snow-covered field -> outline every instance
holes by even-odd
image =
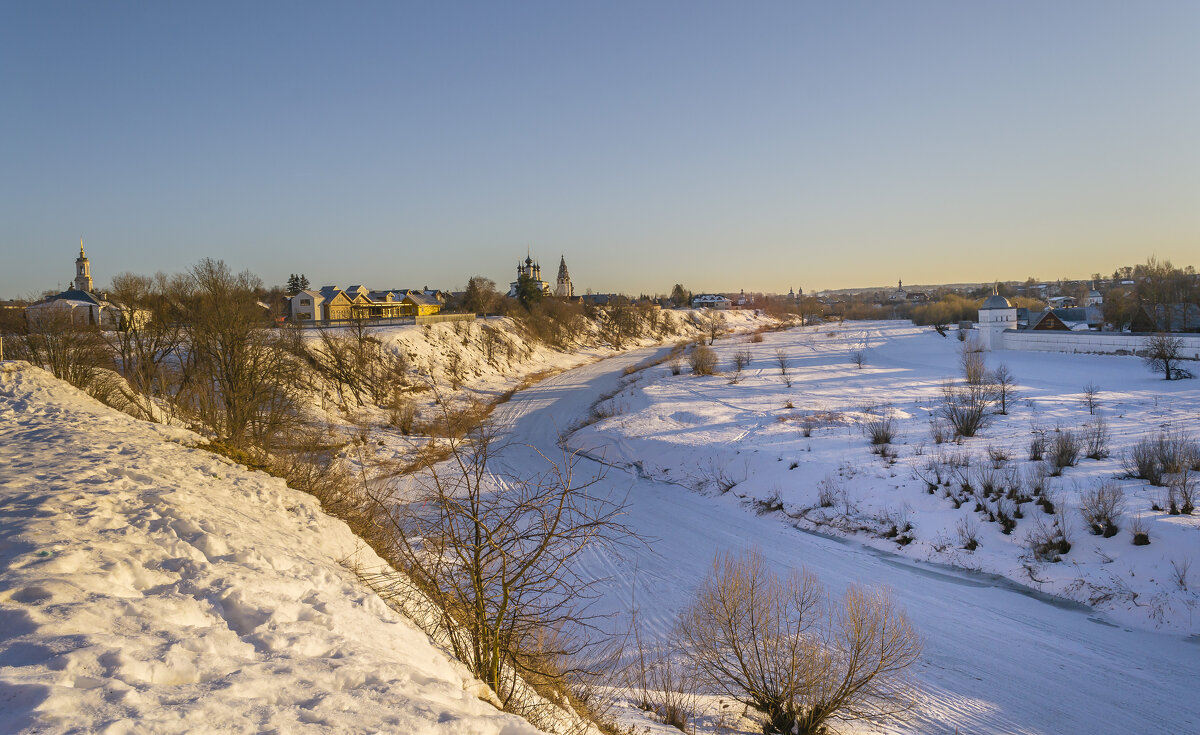
[[[766,333],[757,344],[741,333],[717,341],[722,370],[741,349],[753,360],[736,385],[725,376],[671,375],[667,363],[637,370],[668,351],[664,345],[620,354],[603,347],[572,355],[534,347],[505,362],[487,360],[482,325],[379,330],[414,365],[443,366],[451,349],[467,369],[467,389],[485,397],[511,388],[532,372],[563,370],[503,404],[494,416],[514,443],[506,461],[536,468],[555,452],[565,430],[598,413],[612,415],[571,433],[568,445],[585,450],[578,473],[608,472],[594,490],[629,498],[628,522],[646,544],[585,557],[585,572],[601,580],[599,607],[623,619],[635,598],[650,636],[665,634],[718,551],[754,546],[779,570],[807,566],[835,593],[852,583],[890,586],[925,639],[925,654],[916,669],[924,694],[912,722],[887,727],[887,732],[1100,733],[1200,731],[1200,654],[1195,592],[1179,589],[1173,569],[1200,554],[1200,516],[1169,516],[1150,507],[1161,492],[1138,480],[1114,480],[1127,491],[1126,517],[1142,516],[1152,544],[1134,548],[1125,528],[1109,540],[1089,535],[1075,507],[1079,490],[1117,477],[1121,449],[1162,427],[1197,428],[1200,381],[1165,383],[1133,358],[996,352],[987,361],[1011,367],[1021,395],[1005,416],[962,445],[933,443],[928,426],[944,379],[958,376],[957,340],[889,322]],[[485,704],[471,675],[359,583],[348,567],[380,563],[342,524],[323,515],[314,499],[200,449],[193,433],[131,420],[29,366],[0,362],[0,732],[533,732],[528,725]],[[1072,428],[1093,419],[1078,395],[1088,381],[1099,384],[1114,457],[1081,461],[1050,482],[1075,519],[1072,549],[1059,564],[1031,563],[1022,542],[1040,509],[1031,502],[1009,536],[966,503],[959,508],[912,475],[911,465],[939,456],[1008,449],[1007,467],[1023,467],[1032,426]],[[895,461],[872,454],[856,421],[867,404],[889,407],[900,418]],[[960,549],[955,534],[964,517],[978,523],[978,549]],[[892,522],[912,526],[908,545],[878,535]],[[816,509],[821,482],[830,479],[839,489],[832,507]],[[792,386],[784,386],[774,359],[779,348],[789,357]],[[742,330],[765,324],[749,314],[730,314]],[[847,360],[860,347],[867,353],[861,371]],[[803,435],[806,414],[820,417],[808,438]],[[1200,560],[1189,585],[1200,586]]]
[[[534,733],[527,723],[478,699],[479,682],[358,581],[348,566],[380,563],[344,525],[321,513],[316,500],[274,479],[188,446],[201,440],[188,432],[140,422],[101,405],[44,372],[19,363],[0,363],[0,732],[76,733],[257,732]]]
[[[752,362],[737,385],[724,376],[671,375],[664,367],[649,370],[605,403],[605,413],[617,414],[574,435],[571,444],[616,463],[637,463],[648,476],[712,492],[735,482],[730,492],[758,510],[770,510],[762,501],[799,527],[846,536],[896,554],[999,575],[1036,590],[1090,605],[1112,623],[1189,634],[1200,634],[1200,515],[1168,515],[1162,489],[1141,480],[1123,479],[1121,456],[1139,439],[1167,429],[1193,433],[1200,428],[1200,387],[1195,380],[1166,382],[1146,369],[1139,358],[1002,351],[986,354],[989,368],[1005,364],[1016,377],[1018,397],[978,435],[960,443],[934,443],[930,421],[940,401],[943,381],[961,378],[957,339],[940,337],[930,329],[880,322],[767,334],[760,344],[737,338],[716,343],[722,369],[729,369],[734,352],[749,351]],[[1038,562],[1028,550],[1027,537],[1036,524],[1051,528],[1055,516],[1033,501],[1022,504],[1016,526],[1006,533],[995,519],[996,502],[956,501],[946,495],[962,494],[946,463],[970,459],[970,479],[978,489],[981,476],[1028,486],[1040,463],[1027,459],[1035,428],[1053,440],[1056,428],[1078,431],[1102,416],[1110,433],[1110,456],[1097,460],[1083,457],[1059,477],[1045,477],[1046,491],[1065,511],[1072,548],[1058,563]],[[1113,480],[1127,497],[1121,531],[1110,539],[1092,535],[1079,511],[1079,493]],[[874,455],[861,423],[872,405],[876,415],[894,414],[899,436],[892,442],[896,457]],[[944,483],[931,493],[913,469],[923,470],[932,460],[943,465]],[[1129,527],[1139,517],[1150,537],[1150,545],[1133,546]],[[1088,382],[1100,387],[1099,406],[1092,415],[1081,395]],[[788,355],[792,386],[784,385],[775,351]],[[965,551],[960,528],[977,533],[978,549]],[[860,369],[849,362],[850,351],[865,348],[866,364]],[[1176,571],[1194,565],[1183,588]]]
[[[618,554],[595,553],[586,560],[587,573],[603,580],[601,607],[626,620],[631,600],[636,600],[649,635],[664,635],[718,552],[754,546],[779,570],[808,567],[834,595],[853,583],[890,587],[926,640],[916,674],[924,690],[920,706],[908,723],[890,725],[884,731],[911,733],[1107,733],[1200,731],[1200,710],[1195,687],[1200,678],[1200,651],[1190,623],[1178,616],[1155,631],[1156,621],[1119,606],[1099,610],[1031,593],[1003,579],[906,558],[898,545],[861,536],[845,539],[801,531],[782,513],[762,513],[734,493],[770,495],[776,485],[790,509],[803,504],[814,483],[846,463],[854,472],[845,482],[860,505],[876,494],[891,506],[908,500],[918,537],[936,537],[941,505],[926,518],[916,511],[925,496],[903,467],[923,440],[932,453],[924,417],[905,421],[903,456],[890,475],[855,428],[829,427],[803,441],[796,423],[777,419],[808,408],[857,410],[866,401],[889,402],[899,411],[920,415],[944,378],[955,375],[957,341],[905,326],[856,324],[841,328],[766,334],[764,343],[747,343],[741,337],[716,345],[726,365],[733,350],[752,349],[755,358],[744,382],[730,387],[724,377],[671,376],[665,365],[627,376],[624,369],[646,361],[648,352],[624,355],[563,373],[521,393],[496,413],[514,441],[530,445],[529,462],[538,462],[534,449],[553,454],[562,430],[601,397],[618,414],[574,433],[569,444],[604,458],[608,473],[592,490],[628,499],[627,521],[647,542]],[[1120,418],[1134,410],[1158,423],[1184,417],[1183,410],[1196,404],[1195,385],[1169,385],[1147,373],[1135,359],[996,353],[991,363],[1008,362],[1045,423],[1088,415],[1072,396],[1090,379],[1106,388],[1105,407],[1117,437],[1156,428]],[[1200,553],[1194,541],[1153,526],[1151,546],[1132,548],[1127,533],[1101,542],[1076,532],[1077,546],[1068,556],[1092,564],[1098,544],[1110,544],[1112,557],[1152,553],[1156,591],[1163,554]],[[1022,403],[1008,423],[1001,421],[964,448],[977,448],[1026,431],[1031,408]],[[711,477],[713,465],[736,470],[743,483],[727,494],[695,489],[696,479]],[[781,345],[793,356],[796,379],[788,392],[768,362]],[[1066,480],[1115,473],[1113,462],[1087,462],[1066,471]],[[981,536],[982,548],[1001,562],[1018,558],[1017,544],[1005,552],[998,534]],[[868,364],[861,372],[846,363],[847,351],[869,334]],[[576,469],[580,477],[607,470],[604,464],[584,458]],[[1192,520],[1155,519],[1162,524],[1191,524]],[[1126,562],[1139,578],[1143,567]],[[783,409],[789,397],[798,408]]]

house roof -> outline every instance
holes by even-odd
[[[1086,323],[1090,325],[1097,325],[1103,323],[1103,315],[1101,310],[1095,306],[1088,306],[1086,307],[1077,307],[1059,308],[1051,310],[1061,319],[1066,322]]]
[[[1142,311],[1144,315],[1151,323],[1156,331],[1200,330],[1200,305],[1188,303],[1174,303],[1170,304],[1144,305]]]
[[[411,292],[404,298],[417,305],[440,306],[440,302],[432,296],[417,292]]]
[[[73,301],[83,302],[99,306],[105,303],[93,293],[76,289],[69,289],[56,295],[49,297],[48,301],[68,300]]]

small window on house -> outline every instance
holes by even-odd
[[[301,299],[300,304],[303,306],[310,306],[311,304],[311,299]]]

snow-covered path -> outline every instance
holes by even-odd
[[[609,467],[600,487],[618,496],[628,493],[629,511],[626,521],[647,539],[646,547],[627,550],[621,557],[599,553],[588,558],[589,572],[605,579],[603,605],[617,613],[626,609],[635,592],[643,621],[664,630],[719,550],[754,545],[779,568],[804,566],[817,573],[832,592],[852,583],[890,586],[925,638],[925,653],[917,671],[928,695],[916,718],[896,732],[1057,733],[1200,732],[1200,704],[1195,691],[1200,678],[1200,646],[1194,637],[1129,630],[1113,626],[1076,605],[1058,605],[1017,592],[1009,584],[902,559],[848,542],[800,532],[772,516],[757,516],[731,498],[703,495],[676,484],[641,478],[638,473]],[[623,370],[657,351],[642,350],[569,371],[520,394],[496,414],[515,440],[553,456],[561,430],[585,415],[594,399],[619,387]],[[587,476],[605,468],[584,458],[576,471]],[[538,462],[530,449],[530,467]]]

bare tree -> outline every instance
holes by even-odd
[[[913,705],[915,688],[904,672],[919,658],[922,642],[907,618],[886,593],[851,587],[839,601],[830,603],[815,576],[802,570],[783,577],[772,572],[758,552],[749,551],[736,555],[720,555],[681,618],[680,631],[699,676],[714,689],[765,714],[764,733],[823,733],[832,720],[878,722],[904,713]]]
[[[267,312],[258,304],[257,293],[261,286],[259,279],[247,271],[234,275],[224,262],[205,258],[189,272],[192,289],[186,305],[189,318],[187,333],[191,379],[186,395],[180,395],[187,408],[223,442],[237,449],[256,448],[269,451],[273,440],[295,417],[296,367],[282,341],[272,329]]]
[[[501,297],[496,290],[496,285],[494,281],[482,276],[473,276],[468,281],[463,300],[463,308],[466,313],[490,313],[498,310]]]
[[[987,372],[984,354],[973,341],[965,341],[961,347],[960,352],[960,363],[965,381],[969,385],[979,385],[984,384]]]
[[[14,324],[15,338],[9,338],[10,352],[9,359],[22,359],[51,372],[54,376],[75,386],[102,400],[106,399],[114,388],[111,381],[106,379],[113,365],[112,356],[104,337],[96,326],[76,323],[69,312],[51,307],[41,310],[37,317],[26,322]]]
[[[402,353],[387,348],[370,327],[368,318],[351,318],[345,327],[318,329],[315,342],[303,343],[302,350],[315,370],[329,380],[343,402],[352,398],[359,407],[372,403],[378,405],[395,403],[401,390],[408,383],[408,364]],[[447,359],[447,371],[449,372],[454,360]],[[451,351],[451,357],[458,357],[457,351]]]
[[[105,334],[116,354],[118,367],[131,390],[125,391],[128,411],[143,418],[153,418],[156,411],[169,406],[186,380],[182,370],[186,362],[182,349],[185,331],[182,303],[190,291],[190,285],[184,276],[169,277],[161,272],[151,277],[126,272],[114,276],[109,296],[119,314],[120,329]]]
[[[1017,395],[1015,378],[1006,364],[1001,364],[989,374],[989,381],[994,388],[995,396],[1000,405],[998,413],[1002,415],[1007,415],[1007,404],[1016,399]]]
[[[462,434],[446,432],[444,461],[428,461],[417,475],[401,478],[372,493],[395,542],[390,554],[433,605],[415,617],[436,616],[435,630],[448,637],[453,652],[510,707],[519,703],[519,678],[554,681],[579,674],[563,661],[575,661],[599,642],[594,634],[597,617],[587,610],[595,580],[579,573],[573,561],[586,550],[610,547],[631,536],[619,520],[625,505],[590,494],[599,477],[581,479],[575,474],[577,457],[565,451],[554,459],[532,450],[544,470],[531,475],[525,461],[519,470],[504,460],[504,448],[494,443],[490,428],[484,423]]]
[[[704,327],[708,335],[710,346],[714,343],[716,338],[724,332],[726,327],[726,321],[724,315],[713,309],[709,309],[704,317]]]
[[[855,365],[858,369],[862,369],[867,362],[866,351],[863,349],[855,349],[850,352],[850,362]]]
[[[1182,358],[1183,340],[1177,336],[1163,333],[1150,336],[1144,343],[1144,361],[1153,371],[1163,373],[1166,380],[1170,380],[1185,377],[1190,377],[1190,373],[1178,367],[1177,364]]]
[[[1094,415],[1096,410],[1101,405],[1100,396],[1101,389],[1095,382],[1088,382],[1083,389],[1083,403],[1088,409],[1090,415]]]
[[[792,381],[789,369],[790,367],[790,359],[784,349],[779,348],[774,351],[775,362],[779,369],[781,379],[788,388],[792,387]]]
[[[736,384],[740,381],[742,371],[751,363],[751,353],[747,350],[742,350],[735,353],[733,357],[733,363],[734,371],[729,380],[729,384]]]

